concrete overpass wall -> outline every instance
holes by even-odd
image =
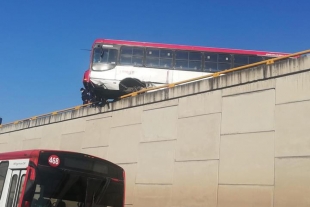
[[[237,206],[269,207],[295,206],[304,207],[310,205],[310,91],[310,57],[293,59],[229,74],[215,79],[210,79],[122,100],[112,105],[110,109],[106,107],[101,109],[86,108],[52,116],[4,126],[0,130],[0,152],[36,148],[69,150],[92,154],[109,160],[118,164],[126,170],[127,180],[126,205],[137,207],[154,206],[185,207],[216,206],[220,207]]]

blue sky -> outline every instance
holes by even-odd
[[[6,123],[75,106],[82,104],[79,89],[82,85],[82,78],[84,71],[88,68],[90,52],[80,49],[89,49],[96,38],[104,38],[192,45],[286,52],[296,52],[309,49],[309,35],[310,31],[309,16],[310,0],[295,1],[271,0],[250,1],[246,0],[221,0],[217,1],[205,0],[180,0],[176,1],[162,0],[151,1],[139,0],[115,0],[111,1],[99,0],[63,0],[43,1],[1,0],[0,5],[0,66],[1,78],[0,115]]]

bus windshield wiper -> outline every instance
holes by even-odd
[[[105,183],[101,188],[99,193],[97,195],[96,191],[93,193],[92,198],[91,207],[95,207],[93,206],[96,205],[101,202],[102,198],[103,198],[104,194],[106,191],[110,183],[110,179],[108,178],[106,178],[106,182]]]
[[[107,177],[106,182],[102,188],[96,200],[95,204],[101,203],[100,202],[102,199],[104,194],[108,187],[110,183],[110,178],[108,178]]]

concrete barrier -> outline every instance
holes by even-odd
[[[310,125],[310,57],[305,56],[297,59],[284,60],[271,65],[264,65],[214,78],[121,100],[112,104],[110,108],[84,108],[74,111],[3,126],[0,130],[0,152],[35,148],[69,150],[91,154],[107,159],[123,167],[127,174],[126,205],[135,207],[156,206],[190,207],[211,206],[225,207],[232,206],[244,207],[281,206],[309,206],[310,200]]]

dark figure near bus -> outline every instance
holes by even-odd
[[[82,94],[82,97],[83,105],[86,104],[91,103],[91,99],[89,91],[87,89],[81,88],[80,90]]]

